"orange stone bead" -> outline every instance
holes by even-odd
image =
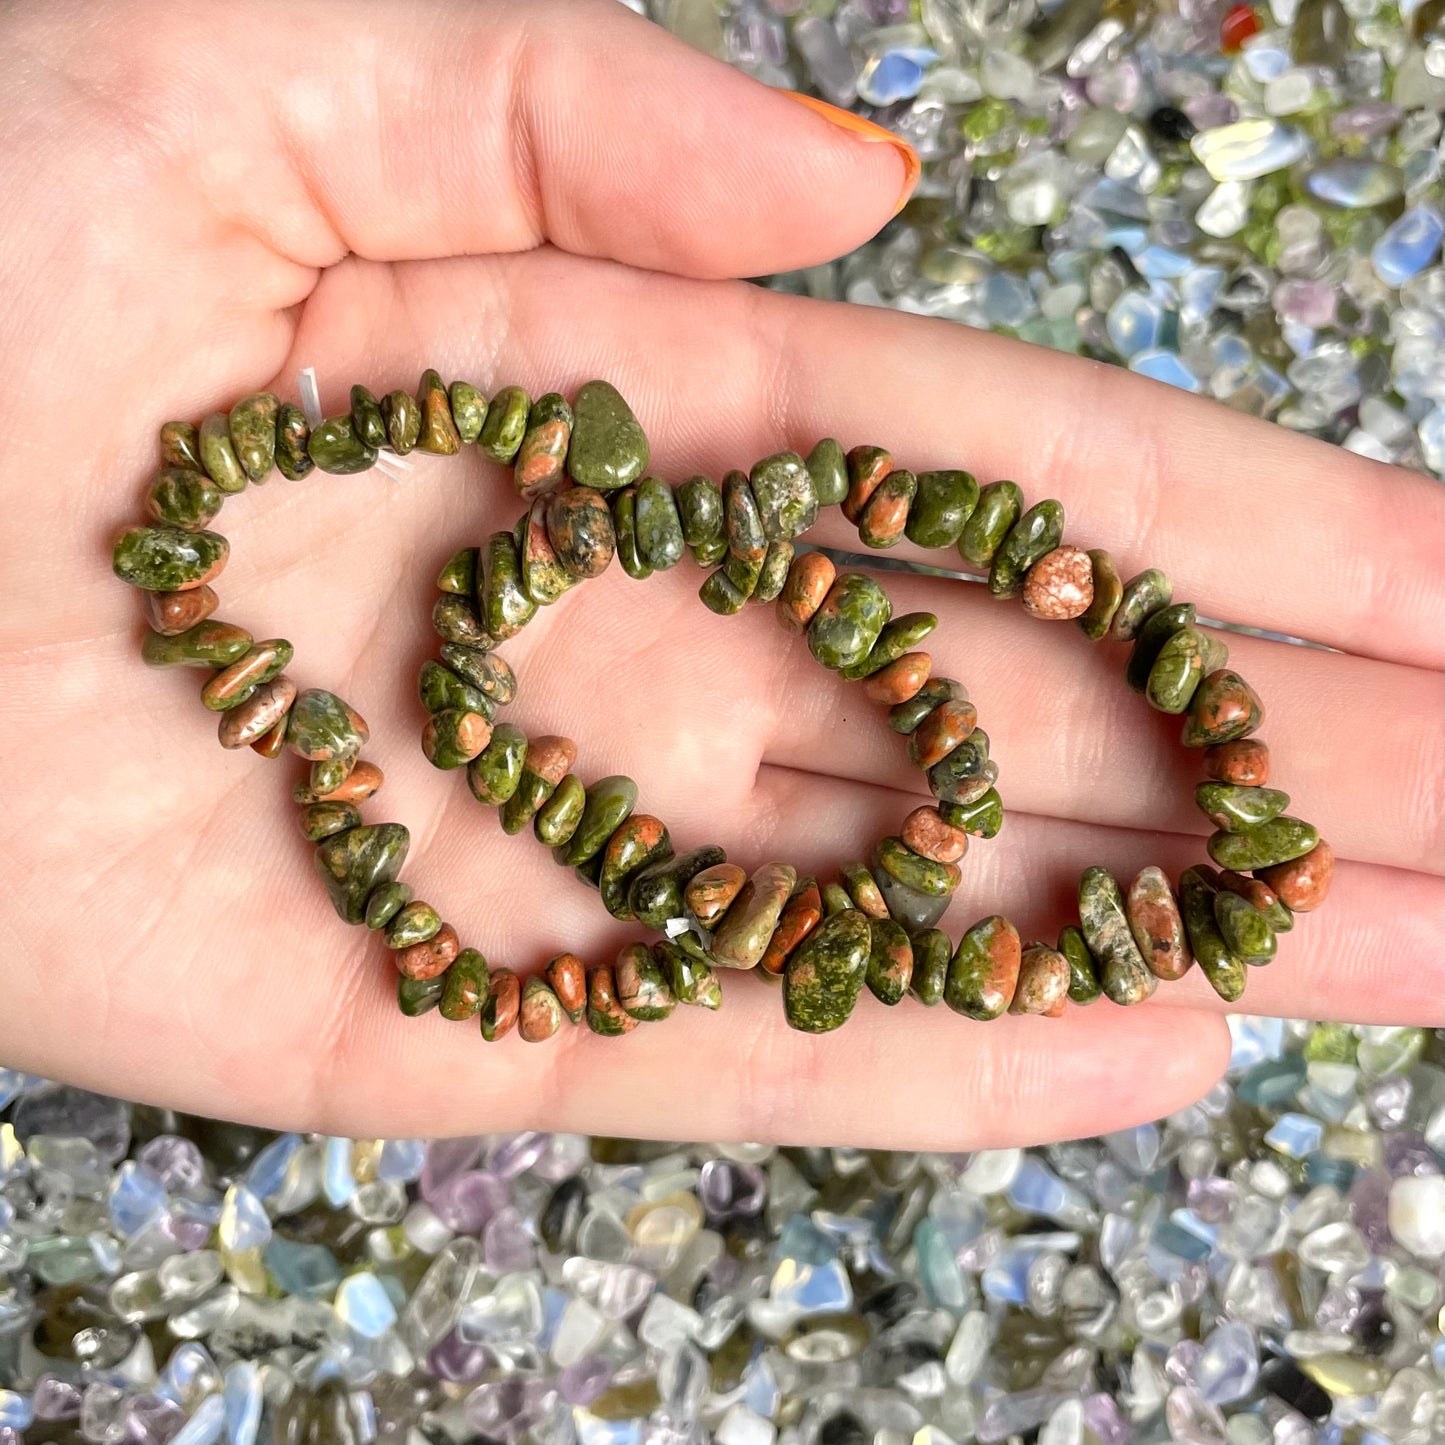
[[[1093,599],[1093,563],[1088,553],[1078,548],[1065,545],[1054,549],[1033,564],[1025,575],[1022,594],[1023,607],[1033,616],[1046,620],[1074,620],[1087,611]]]
[[[806,552],[797,556],[792,563],[777,601],[777,619],[784,630],[799,636],[805,631],[836,579],[836,566],[826,554],[819,552]]]
[[[972,703],[963,699],[951,699],[938,704],[910,735],[908,749],[910,760],[919,768],[926,769],[943,760],[973,733],[977,725],[977,711]]]
[[[684,903],[703,927],[710,928],[722,918],[747,881],[747,873],[738,865],[724,862],[703,870],[690,880],[684,892]]]
[[[320,797],[317,801],[333,801],[359,803],[372,796],[382,785],[384,774],[378,766],[366,760],[361,760],[356,763],[347,777],[338,787]]]
[[[898,658],[865,680],[863,684],[864,693],[869,700],[891,706],[907,701],[916,695],[930,677],[932,661],[929,653],[913,652]]]
[[[900,833],[905,844],[916,853],[934,861],[947,864],[955,863],[965,855],[968,845],[968,834],[962,829],[947,822],[936,807],[924,805],[916,809],[905,818]]]
[[[1307,912],[1319,907],[1327,898],[1333,879],[1335,856],[1329,843],[1321,839],[1311,851],[1296,859],[1260,870],[1258,877],[1277,895],[1278,899],[1294,912]]]
[[[1268,781],[1270,773],[1268,746],[1261,740],[1256,738],[1244,738],[1210,746],[1203,752],[1203,765],[1206,775],[1213,780],[1244,786],[1264,786]]]
[[[582,960],[573,953],[562,953],[550,960],[543,971],[545,977],[573,1022],[580,1021],[586,1006],[587,996],[586,969]]]
[[[415,980],[424,980],[434,978],[445,972],[460,951],[459,939],[454,927],[448,923],[443,923],[437,933],[430,939],[413,944],[394,953],[397,970],[405,977]]]
[[[185,591],[144,593],[147,619],[152,629],[165,636],[175,636],[213,615],[219,604],[218,594],[209,586],[204,585]]]
[[[791,954],[821,920],[823,911],[820,891],[816,882],[810,879],[786,904],[760,962],[763,971],[771,975],[781,975]]]

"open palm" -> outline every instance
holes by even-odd
[[[215,5],[13,6],[0,21],[10,80],[0,102],[4,388],[0,390],[0,559],[5,585],[0,652],[0,1061],[114,1093],[283,1126],[377,1136],[538,1126],[613,1133],[964,1148],[1091,1133],[1170,1111],[1207,1089],[1226,1053],[1221,1007],[1197,971],[1132,1012],[1109,1005],[977,1026],[941,1010],[863,1002],[849,1028],[818,1038],[787,1030],[775,991],[755,977],[727,975],[722,1013],[687,1009],[616,1042],[573,1030],[546,1047],[483,1043],[475,1027],[401,1018],[377,942],[334,918],[294,820],[295,762],[219,751],[192,671],[147,672],[136,658],[140,612],[107,567],[115,525],[135,519],[163,419],[198,417],[262,386],[293,397],[299,367],[315,365],[332,414],[352,381],[411,388],[425,365],[478,384],[569,392],[594,375],[615,381],[641,416],[663,476],[722,470],[825,435],[888,446],[908,467],[959,466],[1064,500],[1071,542],[1112,548],[1124,569],[1161,565],[1202,614],[1311,636],[1337,654],[1234,638],[1232,655],[1266,701],[1278,779],[1342,857],[1330,906],[1303,920],[1245,998],[1256,1011],[1386,1022],[1439,1022],[1441,1010],[1441,489],[1130,376],[940,322],[782,297],[727,279],[812,264],[855,246],[887,219],[904,181],[901,159],[675,43],[609,0],[587,3]],[[545,612],[505,650],[520,678],[517,721],[577,739],[582,776],[629,772],[680,848],[717,840],[746,866],[781,857],[825,875],[896,825],[923,788],[878,709],[811,661],[763,607],[721,620],[697,603],[698,569],[690,563],[640,584],[615,568]],[[497,964],[530,973],[563,947],[604,962],[631,936],[527,835],[508,840],[461,781],[421,758],[414,676],[435,643],[427,621],[439,564],[520,513],[512,480],[471,450],[451,461],[417,455],[407,486],[373,474],[273,482],[231,502],[218,524],[233,543],[218,616],[295,643],[297,685],[335,688],[365,715],[388,784],[367,814],[411,827],[409,880]],[[946,929],[998,910],[1051,938],[1084,866],[1180,868],[1201,859],[1204,827],[1176,727],[1121,686],[1122,649],[1027,619],[962,581],[892,577],[895,609],[936,611],[935,670],[967,680],[1001,763],[1007,826],[971,850]],[[818,538],[850,543],[836,516]]]

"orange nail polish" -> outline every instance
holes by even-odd
[[[904,163],[905,177],[899,200],[892,214],[898,214],[910,197],[921,173],[921,164],[918,154],[907,142],[880,126],[814,97],[796,92],[784,90],[780,92],[808,108],[832,125],[856,135],[860,140],[870,143],[885,143],[893,147]]]

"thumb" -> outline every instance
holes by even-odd
[[[268,126],[279,173],[259,190],[272,219],[259,218],[304,264],[323,264],[344,250],[381,261],[522,250],[547,242],[569,251],[697,277],[749,276],[815,264],[857,246],[894,214],[918,177],[918,158],[903,141],[844,112],[771,89],[692,49],[614,0],[499,0],[483,5],[445,0],[380,5],[357,0],[246,0],[232,6],[166,11],[164,53],[170,71],[192,45],[224,63],[232,106],[217,109],[215,65],[194,71],[196,117],[220,144],[259,151],[268,138],[256,134],[257,103]]]

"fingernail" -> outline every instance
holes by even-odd
[[[808,95],[786,90],[781,92],[811,110],[829,123],[854,135],[867,143],[885,143],[892,147],[903,161],[905,170],[904,183],[897,203],[892,213],[896,216],[910,198],[921,172],[921,163],[917,152],[906,141],[882,127],[850,112]]]

